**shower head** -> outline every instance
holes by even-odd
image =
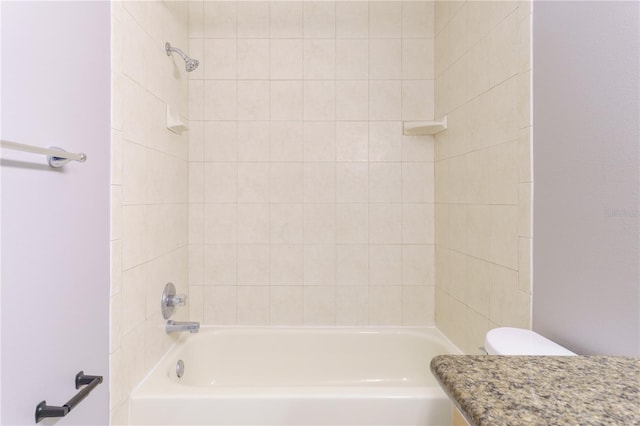
[[[185,68],[187,72],[191,72],[195,70],[199,65],[199,61],[195,59],[191,58],[187,55],[180,49],[175,47],[172,47],[169,42],[165,42],[165,50],[168,56],[170,56],[171,52],[175,52],[180,55],[185,62]]]

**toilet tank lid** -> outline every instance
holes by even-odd
[[[576,355],[576,354],[550,340],[531,330],[508,327],[501,327],[490,330],[486,335],[485,340],[485,349],[489,355],[540,355],[567,356]]]

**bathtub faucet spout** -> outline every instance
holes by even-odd
[[[188,331],[191,333],[197,333],[200,327],[200,323],[196,322],[185,322],[169,320],[166,325],[166,333],[168,334],[172,333]]]

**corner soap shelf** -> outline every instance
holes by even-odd
[[[403,122],[403,134],[409,136],[434,135],[443,131],[447,129],[447,116],[444,116],[444,118],[438,121],[407,121]]]

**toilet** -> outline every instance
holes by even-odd
[[[507,327],[501,327],[490,330],[486,335],[485,340],[484,347],[488,355],[538,355],[561,356],[573,356],[577,355],[560,345],[550,340],[531,330]]]

